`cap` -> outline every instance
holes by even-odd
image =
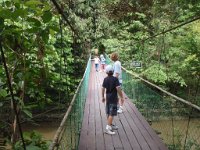
[[[111,65],[107,65],[105,68],[106,73],[113,72],[114,71],[112,66]]]

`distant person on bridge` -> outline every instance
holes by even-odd
[[[98,73],[99,67],[100,60],[98,56],[95,56],[94,60],[95,62],[95,68]]]
[[[100,57],[101,63],[101,67],[102,71],[104,71],[106,62],[106,60],[103,54],[101,54]]]
[[[104,80],[102,86],[102,102],[105,102],[106,100],[106,105],[107,123],[108,123],[106,127],[106,133],[112,135],[116,133],[112,130],[117,130],[118,128],[117,126],[112,124],[113,120],[113,117],[117,115],[117,111],[118,97],[118,93],[122,100],[124,100],[121,89],[119,81],[116,77],[113,76],[113,71],[114,73],[113,67],[111,65],[107,65],[109,66],[106,66],[105,70],[108,76],[104,78]],[[104,94],[106,89],[106,98],[105,100]]]
[[[120,85],[121,87],[122,85],[122,75],[121,66],[121,62],[119,61],[119,57],[117,53],[115,52],[111,54],[111,60],[114,61],[114,65],[113,66],[114,72],[113,76],[118,78]],[[119,106],[117,111],[118,113],[122,113],[123,112],[123,108],[124,100],[120,99],[119,102]]]

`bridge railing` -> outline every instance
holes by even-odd
[[[133,102],[142,114],[151,125],[152,127],[168,147],[169,149],[176,150],[186,149],[190,150],[192,149],[197,150],[195,149],[200,149],[200,107],[189,102],[168,92],[152,83],[127,70],[123,67],[122,79],[123,77],[123,89],[127,95]]]
[[[71,102],[63,119],[58,129],[57,130],[53,140],[49,148],[49,150],[60,150],[77,149],[79,141],[81,125],[82,125],[83,115],[84,108],[87,94],[88,87],[88,83],[91,65],[91,55],[88,61],[86,69],[82,79],[81,80],[79,84]]]

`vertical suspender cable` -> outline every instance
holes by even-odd
[[[191,120],[191,115],[193,111],[193,109],[192,107],[190,113],[189,111],[189,116],[187,126],[186,135],[184,143],[184,148],[183,149],[185,150],[186,143],[188,135],[190,122]],[[198,78],[197,86],[195,94],[195,100],[197,100],[197,96],[199,88],[200,78]]]
[[[14,109],[14,110],[16,117],[19,130],[23,145],[24,150],[26,150],[25,142],[24,140],[22,131],[21,126],[19,119],[19,117],[17,111],[17,106],[16,102],[14,98],[13,90],[10,80],[10,78],[8,70],[6,63],[6,62],[5,58],[2,44],[2,40],[0,36],[0,46],[1,54],[2,58],[5,71],[7,79],[9,90],[11,94],[12,101]]]
[[[172,100],[171,103],[171,111],[172,125],[172,136],[173,148],[175,148],[175,144],[173,143],[175,143],[174,140],[174,120],[173,113],[173,109],[174,105]]]
[[[61,73],[62,69],[62,59],[63,45],[63,39],[62,26],[62,22],[60,17],[59,21],[60,27],[60,34],[61,38],[60,36],[61,43],[61,47],[60,58],[60,71],[59,69],[60,76],[60,85],[59,89],[60,87],[59,92],[59,104],[61,104],[61,84],[62,80],[61,82],[62,77]]]

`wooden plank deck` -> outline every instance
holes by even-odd
[[[83,123],[82,124],[80,139],[79,144],[79,150],[167,150],[167,148],[160,138],[154,131],[145,119],[140,113],[135,106],[124,93],[125,99],[124,112],[115,117],[114,118],[114,122],[119,128],[114,135],[109,135],[104,133],[107,122],[106,118],[105,109],[105,104],[101,100],[101,87],[103,79],[106,75],[105,72],[96,72],[94,68],[94,64],[92,64],[91,72],[90,74],[88,94],[85,106]]]

